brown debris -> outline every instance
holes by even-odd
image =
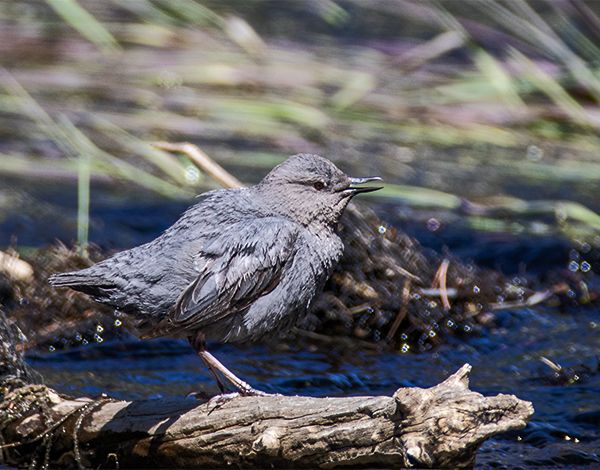
[[[97,247],[89,246],[89,256],[83,256],[74,249],[69,249],[61,244],[41,250],[31,262],[34,270],[31,279],[19,279],[4,273],[5,280],[13,289],[8,298],[0,299],[0,303],[5,305],[9,318],[21,332],[21,339],[16,346],[18,350],[34,349],[41,352],[51,351],[97,343],[116,337],[130,326],[127,317],[111,308],[93,301],[89,296],[69,289],[56,289],[48,284],[47,279],[52,273],[73,271],[87,267],[103,258]]]

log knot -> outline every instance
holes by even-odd
[[[394,396],[397,408],[395,418],[398,422],[400,430],[398,434],[405,450],[405,466],[429,467],[434,463],[438,466],[459,467],[472,465],[475,452],[465,452],[469,449],[476,449],[492,436],[504,431],[523,428],[533,413],[532,405],[511,395],[499,395],[495,397],[486,397],[468,388],[471,366],[465,364],[461,369],[440,384],[428,389],[414,388],[397,390]]]
[[[266,453],[267,455],[274,456],[278,455],[281,448],[279,437],[284,434],[284,429],[277,427],[270,427],[263,432],[252,444],[252,450],[257,453]]]

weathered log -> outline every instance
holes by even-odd
[[[467,364],[445,381],[429,389],[401,388],[392,396],[323,398],[293,396],[237,397],[225,402],[167,399],[145,400],[130,402],[108,399],[65,399],[45,386],[31,385],[9,392],[0,406],[1,426],[0,431],[4,439],[4,462],[15,465],[46,464],[51,467],[126,468],[230,468],[436,467],[471,467],[477,450],[491,436],[504,431],[523,428],[533,413],[533,405],[510,395],[487,397],[468,389],[468,377],[471,367]],[[14,409],[12,419],[6,412]]]

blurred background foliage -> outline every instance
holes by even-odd
[[[271,167],[298,152],[320,153],[355,175],[380,174],[387,187],[372,196],[395,203],[391,220],[407,218],[427,223],[430,231],[452,224],[490,232],[536,235],[560,233],[572,239],[600,243],[597,189],[600,177],[599,46],[600,30],[599,3],[579,0],[521,0],[403,1],[255,0],[251,1],[81,0],[1,0],[0,9],[0,224],[10,218],[7,214],[18,210],[34,218],[42,212],[64,217],[60,199],[34,193],[48,186],[77,185],[79,241],[87,238],[87,207],[101,192],[93,188],[110,187],[108,198],[137,191],[141,197],[171,198],[189,203],[195,194],[218,186],[183,155],[173,155],[149,146],[151,141],[193,142],[247,184],[256,183]],[[23,230],[6,223],[0,245],[16,244],[11,235],[30,243]],[[46,235],[65,238],[65,232],[48,230]]]

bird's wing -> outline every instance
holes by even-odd
[[[245,309],[260,297],[272,291],[279,283],[285,266],[294,257],[294,249],[299,227],[290,221],[275,217],[267,217],[248,222],[234,224],[216,236],[207,240],[194,262],[199,275],[184,291],[171,311],[169,317],[173,327],[195,328],[211,323],[232,313]]]

